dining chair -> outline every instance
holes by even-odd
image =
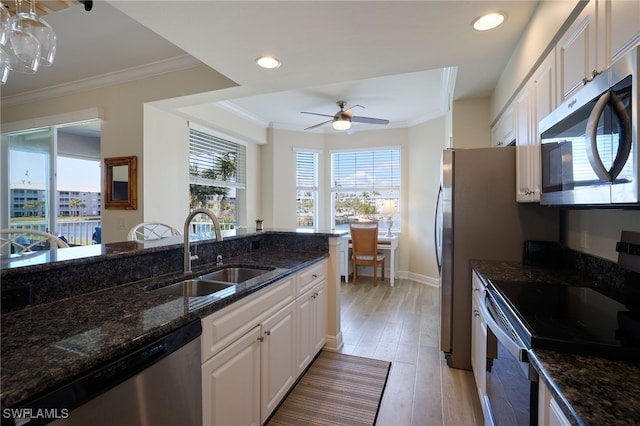
[[[0,253],[5,254],[12,254],[29,252],[33,251],[52,250],[70,247],[67,243],[60,238],[47,232],[29,229],[17,228],[5,228],[0,230]]]
[[[377,248],[378,232],[378,221],[354,221],[349,223],[352,243],[353,283],[355,285],[357,278],[357,266],[373,266],[373,280],[374,286],[377,286],[377,265],[381,265],[382,277],[384,281],[384,272],[385,254],[378,252]]]
[[[133,241],[142,241],[155,240],[167,237],[181,235],[180,231],[169,225],[158,222],[143,222],[133,227],[128,234],[128,240]]]

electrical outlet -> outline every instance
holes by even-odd
[[[119,230],[125,230],[125,221],[124,217],[121,217],[117,219],[117,226]]]
[[[584,249],[586,249],[588,246],[588,235],[586,231],[582,231],[581,233],[580,242],[580,247]]]

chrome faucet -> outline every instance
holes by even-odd
[[[208,216],[212,219],[214,225],[214,229],[217,241],[222,241],[222,237],[220,229],[219,221],[215,214],[209,209],[200,208],[192,211],[186,218],[184,226],[184,273],[191,273],[191,260],[198,257],[191,255],[189,236],[189,229],[192,219],[198,214],[204,214]]]

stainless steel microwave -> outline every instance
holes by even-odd
[[[639,45],[603,73],[597,76],[575,95],[542,120],[539,125],[541,140],[541,204],[552,205],[631,207],[640,207],[638,180],[639,176],[640,156],[638,150],[638,57]]]

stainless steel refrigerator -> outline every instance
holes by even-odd
[[[436,249],[441,275],[441,348],[450,367],[471,370],[471,276],[470,259],[522,261],[524,240],[559,241],[560,216],[557,208],[542,206],[536,203],[516,203],[516,147],[499,148],[465,149],[450,149],[443,152],[441,184],[436,215]]]

